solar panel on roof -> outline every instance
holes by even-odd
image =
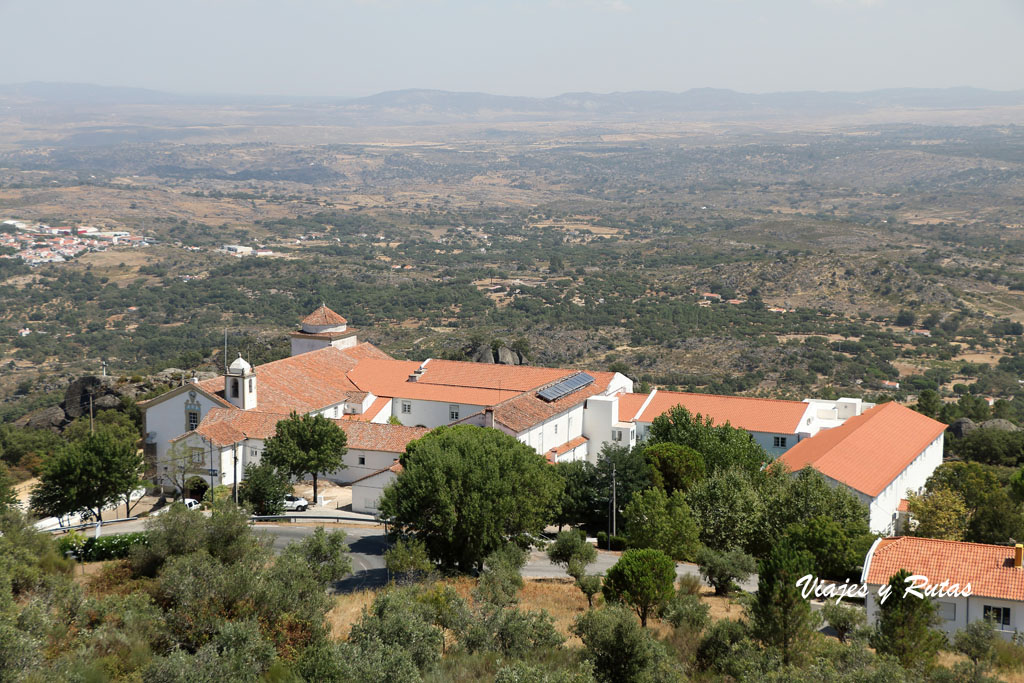
[[[552,402],[577,391],[591,384],[595,381],[594,377],[585,372],[579,372],[564,379],[538,392],[538,397],[548,402]]]

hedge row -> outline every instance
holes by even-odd
[[[135,532],[131,533],[105,536],[99,538],[89,537],[83,540],[80,535],[70,534],[58,539],[58,546],[61,553],[73,552],[76,558],[82,561],[91,562],[125,558],[129,555],[131,547],[138,544],[144,544],[148,542],[147,532]]]

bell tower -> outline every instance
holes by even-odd
[[[235,406],[244,410],[257,408],[257,379],[250,364],[240,356],[231,363],[225,376],[225,385],[224,394],[226,399]]]

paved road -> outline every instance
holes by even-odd
[[[381,526],[349,524],[344,526],[326,525],[327,529],[339,529],[345,532],[351,552],[354,574],[335,584],[334,589],[340,593],[382,586],[387,583],[387,573],[383,555],[388,545]],[[272,548],[280,553],[290,543],[302,540],[312,534],[316,526],[301,524],[284,523],[262,523],[256,526],[257,532],[268,534],[272,539]],[[569,578],[564,569],[549,562],[544,551],[533,550],[522,573],[525,578]],[[599,550],[596,561],[586,567],[589,574],[603,574],[619,559],[620,553]],[[104,535],[144,530],[144,519],[104,527],[100,533]],[[677,576],[692,575],[700,576],[696,564],[680,563],[677,567]],[[756,590],[758,576],[754,575],[740,586],[747,591]]]

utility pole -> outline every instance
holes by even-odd
[[[228,368],[227,351],[228,353],[228,331],[226,327],[224,330],[224,350],[223,359],[225,371],[225,374],[227,374]]]
[[[233,498],[237,507],[238,502],[237,473],[238,475],[237,463],[238,465],[237,446],[233,451]]]
[[[94,423],[93,396],[92,391],[89,394],[89,403],[90,425],[90,433],[95,434]]]

